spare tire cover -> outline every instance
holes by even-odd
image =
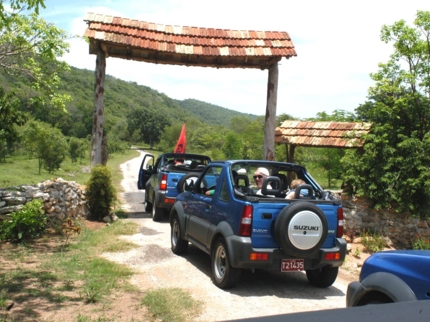
[[[318,252],[321,247],[324,243],[327,237],[328,225],[327,220],[322,210],[311,202],[294,202],[282,209],[275,222],[274,230],[276,240],[280,248],[287,254],[298,257],[303,257],[310,256]]]

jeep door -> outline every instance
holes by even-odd
[[[141,163],[141,165],[139,169],[138,181],[137,183],[138,189],[145,189],[145,185],[146,183],[154,172],[154,156],[151,154],[145,154]]]
[[[219,193],[218,189],[217,180],[221,174],[222,166],[211,166],[209,165],[197,182],[194,190],[188,201],[186,210],[185,210],[187,217],[187,235],[208,249],[209,248],[208,241],[208,233],[212,224],[210,219],[215,216],[217,198]],[[209,196],[205,194],[208,189],[216,186],[214,194]]]

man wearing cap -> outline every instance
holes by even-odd
[[[263,183],[264,179],[268,176],[269,176],[269,172],[266,168],[262,167],[260,167],[255,170],[253,178],[258,190],[256,194],[262,195],[261,190]],[[271,189],[271,187],[269,184],[266,188]]]

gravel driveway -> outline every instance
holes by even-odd
[[[181,256],[174,255],[170,249],[170,226],[166,219],[160,222],[152,221],[150,214],[144,211],[144,191],[137,190],[137,175],[144,151],[142,156],[131,160],[121,165],[124,175],[122,185],[125,191],[122,195],[126,204],[124,208],[130,215],[130,220],[139,224],[139,233],[132,236],[123,236],[123,238],[138,244],[138,248],[126,253],[104,254],[105,258],[134,267],[137,272],[132,279],[132,283],[144,290],[159,288],[181,288],[189,291],[192,296],[196,299],[204,301],[205,307],[203,314],[199,317],[201,321],[222,321],[288,313],[339,308],[345,308],[346,287],[350,281],[357,279],[356,276],[341,269],[338,279],[331,287],[323,289],[314,288],[308,282],[305,274],[301,272],[282,274],[278,272],[260,271],[252,272],[244,270],[240,281],[234,289],[222,290],[213,285],[210,276],[210,257],[191,245],[185,255]]]

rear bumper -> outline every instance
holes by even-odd
[[[237,268],[252,269],[280,270],[282,259],[293,259],[297,257],[287,255],[278,249],[256,249],[252,247],[250,238],[233,235],[226,238],[227,246],[229,250],[229,255],[232,266]],[[336,238],[336,246],[332,248],[323,248],[313,255],[304,258],[304,269],[307,270],[320,268],[326,266],[338,267],[342,265],[344,261],[346,252],[346,241],[342,238]],[[266,253],[269,255],[267,261],[250,261],[250,253]],[[339,260],[326,260],[326,254],[339,252],[341,256]]]
[[[167,197],[166,195],[166,191],[156,191],[155,196],[155,200],[153,203],[156,207],[164,209],[167,211],[170,211],[173,206],[176,199],[176,197]]]

